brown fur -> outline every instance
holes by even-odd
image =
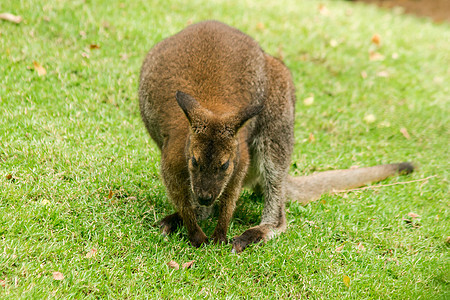
[[[178,211],[160,221],[163,234],[169,234],[182,224],[187,228],[190,242],[197,247],[207,242],[207,238],[196,221],[208,217],[214,203],[218,203],[219,211],[218,223],[212,237],[214,243],[226,242],[227,229],[243,184],[249,186],[264,194],[265,204],[260,225],[253,227],[234,239],[233,250],[240,252],[249,244],[267,240],[286,229],[285,202],[287,198],[307,203],[334,189],[350,188],[394,175],[401,169],[412,171],[412,166],[406,163],[351,170],[329,171],[306,177],[293,178],[287,175],[293,148],[295,93],[290,72],[282,62],[266,54],[253,39],[238,30],[216,21],[208,21],[193,25],[159,43],[148,53],[141,70],[139,93],[141,114],[146,128],[161,150],[161,174],[170,199]]]

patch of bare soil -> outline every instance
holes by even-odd
[[[420,16],[430,17],[436,22],[450,22],[450,0],[358,0],[356,1],[375,4],[381,7],[391,9],[395,7],[402,7],[406,13],[413,14]]]

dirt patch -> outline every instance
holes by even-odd
[[[387,8],[402,7],[406,13],[414,14],[419,16],[423,16],[432,18],[436,22],[450,22],[450,0],[358,0],[356,1],[375,4],[381,7]]]

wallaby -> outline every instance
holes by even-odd
[[[233,239],[233,251],[240,252],[250,244],[268,240],[277,234],[286,230],[285,201],[289,199],[304,203],[319,198],[321,194],[338,189],[352,188],[383,179],[402,171],[411,172],[414,166],[408,163],[383,165],[367,168],[331,171],[295,178],[288,175],[294,140],[294,126],[295,90],[290,71],[281,61],[265,53],[255,40],[238,30],[217,21],[205,21],[188,27],[154,46],[144,60],[140,75],[139,94],[141,116],[150,135],[161,151],[161,174],[169,197],[177,212],[164,218],[159,223],[164,234],[170,234],[182,225],[186,226],[192,246],[199,247],[209,240],[196,221],[208,217],[214,204],[218,205],[218,222],[212,236],[213,243],[227,242],[227,230],[243,185],[262,193],[264,197],[264,207],[260,225],[251,228]]]

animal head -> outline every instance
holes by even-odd
[[[248,120],[261,112],[263,105],[257,105],[249,106],[235,114],[231,115],[230,114],[218,115],[201,106],[201,104],[191,96],[179,91],[176,94],[176,100],[188,119],[190,126],[190,132],[187,143],[186,156],[190,178],[191,187],[194,198],[194,203],[203,206],[209,206],[213,205],[216,199],[220,197],[226,186],[232,176],[239,161],[239,142],[237,137],[237,133]]]

